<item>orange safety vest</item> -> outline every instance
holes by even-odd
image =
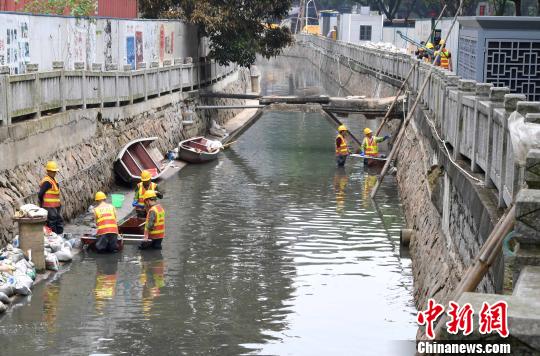
[[[142,209],[144,208],[144,195],[147,189],[145,189],[143,183],[141,182],[139,182],[137,186],[138,190],[138,207]],[[150,182],[149,189],[147,190],[156,190],[157,188],[157,184],[153,182]]]
[[[446,50],[441,51],[440,54],[440,67],[445,69],[449,69],[449,55],[450,55],[449,51],[445,49]]]
[[[104,203],[106,204],[101,204],[94,209],[94,211],[96,222],[96,226],[97,230],[96,235],[99,236],[110,233],[118,234],[118,227],[116,217],[115,209],[112,205]]]
[[[365,136],[363,141],[364,153],[367,156],[377,156],[378,152],[378,145],[375,137],[373,136],[370,138],[366,137]]]
[[[147,230],[150,239],[160,239],[164,238],[165,234],[165,212],[163,208],[159,204],[151,207],[148,212],[146,221],[146,225],[145,229]],[[148,231],[148,225],[150,214],[153,210],[156,214],[156,218],[152,230]]]
[[[336,138],[336,148],[335,153],[336,151],[336,155],[348,155],[349,153],[348,146],[346,141],[343,135],[339,134],[338,134]],[[340,137],[341,141],[338,147],[337,141]]]
[[[61,206],[60,201],[60,190],[58,185],[55,179],[54,179],[49,176],[47,176],[42,179],[40,183],[40,187],[46,182],[50,183],[52,187],[46,191],[43,197],[43,202],[42,207],[47,208],[56,208]]]

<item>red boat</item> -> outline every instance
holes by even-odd
[[[118,244],[119,250],[123,250],[124,243],[136,243],[142,241],[144,236],[144,230],[145,220],[144,218],[140,218],[135,215],[130,215],[117,225],[119,229]],[[95,235],[86,234],[81,237],[81,242],[89,248],[95,251],[95,244],[97,240]]]
[[[114,169],[118,176],[126,183],[130,183],[139,182],[141,171],[148,170],[152,175],[152,179],[158,180],[167,170],[173,166],[173,162],[164,158],[156,148],[150,148],[151,143],[157,140],[157,137],[148,137],[134,140],[128,143],[119,153],[114,163]]]

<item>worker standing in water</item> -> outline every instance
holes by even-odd
[[[338,134],[336,138],[335,144],[336,160],[338,167],[342,167],[345,165],[347,157],[350,153],[346,138],[345,137],[348,131],[345,125],[340,125],[338,128]]]
[[[56,161],[49,161],[45,166],[47,174],[41,181],[39,185],[38,199],[40,207],[41,207],[48,211],[46,225],[55,233],[60,235],[63,234],[64,228],[64,222],[61,214],[61,210],[60,187],[55,177],[59,170]]]
[[[366,158],[373,157],[379,157],[379,151],[378,144],[390,138],[388,135],[381,137],[374,136],[372,130],[369,128],[364,128],[364,134],[365,136],[363,140],[361,148],[361,152]]]
[[[97,240],[95,245],[97,252],[118,252],[118,230],[116,209],[110,204],[106,203],[106,194],[100,191],[95,194],[95,200],[97,205],[94,209],[94,213],[96,224],[96,234]]]
[[[163,198],[163,192],[158,189],[158,185],[154,182],[152,182],[152,176],[150,172],[144,169],[141,173],[141,182],[138,183],[136,187],[135,192],[134,200],[132,205],[135,209],[138,217],[145,218],[146,216],[146,212],[144,200],[144,196],[147,191],[151,190],[155,192],[157,197],[161,199]]]
[[[146,208],[147,214],[144,233],[144,241],[139,245],[139,249],[143,250],[148,249],[153,249],[162,250],[162,241],[165,236],[165,212],[162,206],[157,203],[157,195],[155,191],[151,190],[147,190],[144,196],[144,201]]]

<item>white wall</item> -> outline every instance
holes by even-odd
[[[341,14],[339,18],[338,33],[338,39],[342,41],[354,43],[360,43],[366,41],[360,41],[360,26],[363,25],[372,26],[372,33],[371,42],[381,42],[383,38],[383,16],[379,15],[344,14]]]
[[[12,74],[25,72],[25,63],[38,63],[40,70],[52,69],[52,61],[64,61],[66,68],[73,68],[74,62],[85,62],[88,68],[94,63],[115,63],[121,66],[128,63],[133,64],[143,62],[160,61],[189,56],[198,57],[197,32],[195,28],[177,21],[122,20],[97,18],[92,20],[55,16],[40,16],[0,13],[0,64],[9,66]],[[128,57],[128,45],[132,54]]]
[[[415,28],[411,27],[383,27],[383,42],[390,43],[394,44],[397,48],[403,48],[407,49],[410,54],[411,51],[413,52],[417,49],[408,42],[402,39],[400,35],[396,33],[399,31],[406,36],[411,38],[415,38]]]

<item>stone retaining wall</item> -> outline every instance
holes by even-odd
[[[234,116],[235,111],[220,111],[216,113],[202,113],[194,118],[194,123],[186,126],[182,124],[181,107],[182,101],[188,97],[198,100],[195,92],[176,92],[136,104],[119,107],[73,110],[11,125],[0,142],[1,152],[10,152],[2,158],[0,174],[0,246],[10,240],[16,232],[12,219],[15,207],[25,202],[36,202],[39,182],[45,173],[44,166],[47,160],[56,160],[60,168],[59,178],[62,191],[64,215],[68,218],[73,217],[86,209],[93,200],[93,194],[98,190],[106,191],[114,182],[113,162],[120,149],[131,140],[142,137],[157,136],[158,140],[155,144],[163,153],[177,145],[180,140],[196,135],[205,135],[212,118],[222,123]],[[245,92],[249,81],[249,75],[246,70],[240,70],[208,88],[228,92]],[[220,103],[232,104],[225,99],[220,99]]]

